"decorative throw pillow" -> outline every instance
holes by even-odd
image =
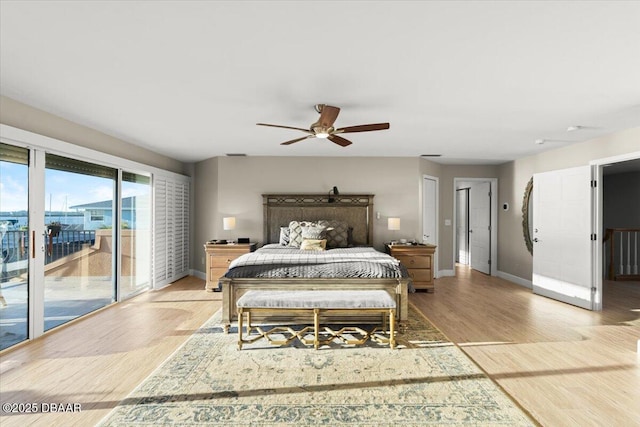
[[[317,240],[321,240],[325,238],[326,231],[326,227],[316,226],[303,226],[302,229],[302,233],[301,233],[303,241],[306,239]]]
[[[279,244],[282,245],[286,246],[289,244],[290,236],[290,230],[288,226],[286,227],[280,227]]]
[[[299,247],[303,240],[302,235],[303,227],[316,227],[319,225],[315,222],[303,221],[291,221],[289,224],[289,246]]]
[[[327,239],[304,239],[300,245],[300,249],[303,250],[321,251],[325,250],[327,241],[325,240]]]
[[[318,225],[326,227],[326,231],[327,247],[331,248],[348,247],[349,245],[349,228],[348,224],[344,221],[332,220],[322,220],[318,221]]]

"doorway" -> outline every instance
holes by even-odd
[[[640,215],[640,159],[606,165],[603,170],[603,222],[601,230],[603,237],[604,250],[603,265],[604,277],[610,280],[638,280],[639,274]]]
[[[640,271],[640,236],[636,230],[640,228],[640,200],[637,196],[640,192],[640,151],[625,155],[602,159],[590,163],[594,166],[594,178],[597,183],[595,194],[595,227],[598,237],[593,256],[594,270],[594,285],[596,292],[593,310],[602,310],[605,296],[609,298],[613,295],[624,295],[637,292],[638,287],[633,285],[640,284],[640,280],[636,276]],[[611,269],[611,243],[607,238],[607,229],[623,229],[627,231],[610,236],[614,239],[613,268]],[[629,298],[637,300],[637,294]]]
[[[439,206],[438,202],[439,198],[439,178],[427,175],[423,175],[422,196],[422,201],[423,207],[422,212],[423,216],[422,221],[422,243],[433,245],[438,245],[438,218]],[[434,278],[438,278],[438,260],[439,252],[436,248],[433,259],[433,266]]]
[[[455,261],[459,264],[468,265],[470,260],[469,239],[469,188],[460,188],[456,190],[456,252],[457,256]]]
[[[489,275],[497,275],[496,265],[497,253],[496,243],[497,239],[497,185],[497,178],[471,178],[455,177],[454,182],[454,200],[453,249],[453,265],[460,260],[474,269]],[[446,226],[448,220],[444,220]]]
[[[533,196],[534,214],[533,292],[591,310],[601,310],[603,306],[603,288],[606,262],[604,249],[606,226],[604,210],[607,168],[622,168],[640,173],[640,152],[592,161],[590,165],[534,174]],[[638,253],[638,244],[628,238],[622,249],[632,250],[626,254]],[[629,210],[635,199],[627,194],[622,195],[623,210]],[[630,228],[640,228],[634,215]],[[611,194],[607,194],[607,203],[611,203]]]

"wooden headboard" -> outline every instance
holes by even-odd
[[[264,230],[264,244],[279,242],[280,227],[287,226],[292,220],[303,221],[334,220],[346,221],[353,229],[353,244],[358,245],[364,245],[369,246],[373,245],[373,201],[374,195],[368,194],[348,194],[342,195],[314,194],[263,194]]]

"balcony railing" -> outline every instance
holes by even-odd
[[[2,268],[2,278],[5,280],[26,273],[28,269],[28,265],[27,261],[29,256],[31,244],[28,231],[24,230],[9,230],[3,233],[1,242]],[[93,245],[95,242],[95,230],[61,230],[57,236],[48,236],[42,237],[45,250],[45,264],[51,263],[59,259],[75,253],[81,250],[88,245]]]
[[[640,280],[639,263],[640,237],[640,229],[636,228],[608,228],[605,232],[603,243],[605,245],[605,258],[607,261],[607,278],[610,280]]]

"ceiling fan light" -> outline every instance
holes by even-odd
[[[323,132],[319,132],[314,135],[318,138],[322,138],[325,139],[329,137],[330,135],[329,133]]]

